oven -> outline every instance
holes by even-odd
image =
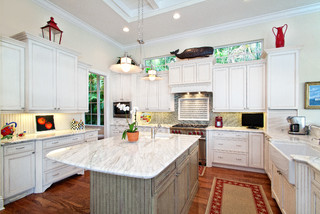
[[[205,166],[206,166],[206,129],[208,126],[208,125],[188,124],[175,124],[177,125],[173,125],[170,129],[170,133],[172,134],[176,134],[195,135],[199,135],[201,136],[199,140],[199,164]]]

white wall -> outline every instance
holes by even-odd
[[[164,55],[168,55],[170,51],[180,49],[180,52],[187,48],[204,46],[218,46],[260,39],[264,39],[264,48],[266,49],[275,47],[275,39],[271,28],[275,26],[278,27],[288,23],[288,30],[285,37],[285,46],[289,47],[296,46],[303,46],[300,55],[300,66],[299,71],[300,81],[299,86],[300,92],[299,103],[299,115],[303,115],[307,117],[307,123],[310,123],[320,125],[320,110],[310,110],[304,109],[304,82],[313,81],[320,81],[320,65],[319,61],[320,57],[320,41],[319,37],[320,33],[320,12],[311,14],[298,16],[291,18],[274,21],[226,31],[188,38],[171,41],[148,46],[147,41],[144,50],[144,57],[148,57]],[[136,48],[129,51],[132,55],[136,54]]]
[[[50,17],[54,17],[55,21],[63,32],[62,41],[61,45],[81,53],[79,60],[92,65],[92,67],[105,72],[109,71],[108,67],[117,61],[117,57],[123,55],[123,51],[118,47],[104,40],[99,38],[93,34],[78,27],[68,21],[49,11],[39,6],[31,0],[0,0],[0,36],[11,36],[22,31],[26,31],[34,35],[42,36],[40,27],[45,26]]]

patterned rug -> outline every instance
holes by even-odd
[[[217,178],[214,179],[210,194],[209,201],[206,211],[206,214],[257,214],[273,214],[269,204],[261,185],[258,185],[249,183],[239,182]]]
[[[203,176],[205,172],[206,168],[206,166],[199,165],[198,170],[199,176]]]

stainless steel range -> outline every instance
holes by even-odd
[[[201,137],[199,140],[199,164],[206,166],[206,129],[208,126],[209,125],[190,124],[175,124],[177,125],[173,125],[170,129],[170,133],[175,134],[195,135],[200,135]]]

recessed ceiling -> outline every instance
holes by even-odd
[[[318,11],[320,7],[319,0],[173,0],[144,0],[144,41],[146,42],[182,33],[200,31],[203,29],[234,22],[275,13],[309,5],[309,7],[317,7]],[[34,0],[42,5],[44,2],[51,3],[60,10],[65,11],[103,34],[112,40],[123,46],[129,46],[137,43],[138,32],[137,31],[137,10],[138,4],[137,0],[70,0],[66,1],[56,0]],[[177,20],[173,20],[173,14],[179,11],[181,18]],[[127,26],[131,30],[128,32],[123,32],[123,26]]]

